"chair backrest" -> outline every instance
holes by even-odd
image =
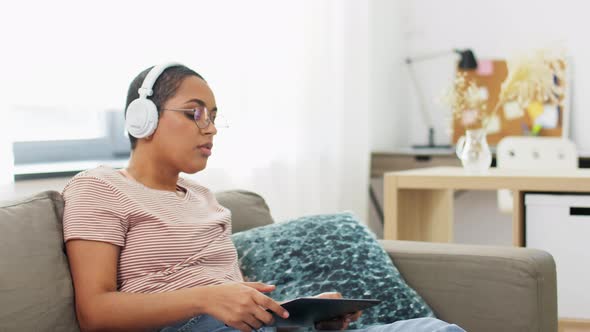
[[[498,143],[496,154],[497,167],[507,169],[528,169],[563,170],[577,169],[578,165],[578,154],[575,144],[569,140],[564,138],[544,137],[536,137],[510,136],[503,139]],[[498,207],[502,212],[511,213],[513,208],[513,199],[510,191],[506,190],[498,190]]]
[[[547,137],[529,137],[512,136],[504,138],[500,141],[497,147],[497,167],[508,169],[552,169],[561,170],[574,169],[578,167],[578,154],[575,144],[568,139]]]

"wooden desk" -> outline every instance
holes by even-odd
[[[524,246],[524,194],[531,192],[590,192],[590,169],[580,169],[558,174],[553,171],[510,170],[491,168],[486,175],[470,175],[460,167],[436,167],[384,173],[384,239],[413,240],[435,242],[453,242],[453,190],[488,190],[509,189],[513,191],[514,197],[513,226],[513,245]]]
[[[375,151],[371,152],[371,167],[370,165],[371,178],[381,178],[387,172],[429,167],[450,166],[461,166],[461,162],[457,157],[454,149],[423,149],[399,148],[391,151]],[[579,151],[578,168],[590,168],[590,151]],[[495,166],[495,153],[493,149],[493,162],[492,166]]]

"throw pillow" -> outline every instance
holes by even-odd
[[[309,216],[285,222],[273,224],[248,230],[232,236],[238,252],[240,265],[244,275],[249,280],[274,284],[277,288],[268,295],[277,300],[282,301],[299,297],[312,296],[323,292],[338,291],[346,298],[374,298],[382,300],[380,304],[365,311],[361,317],[351,328],[358,328],[376,324],[390,323],[399,320],[423,317],[434,317],[432,310],[416,292],[408,286],[388,255],[380,245],[371,231],[350,213]]]

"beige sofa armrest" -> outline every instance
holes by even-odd
[[[557,332],[557,313],[556,272],[554,260],[550,254],[539,250],[524,248],[481,246],[384,240],[380,241],[405,279],[425,300],[440,319],[457,324],[469,331],[483,332],[488,331],[519,332],[528,331]]]

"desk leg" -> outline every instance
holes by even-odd
[[[384,194],[383,198],[384,220],[384,231],[383,236],[385,240],[392,240],[399,239],[398,230],[398,218],[397,214],[398,206],[398,198],[397,177],[389,175],[384,175]]]
[[[513,190],[513,213],[512,217],[513,221],[513,228],[512,232],[513,238],[513,245],[519,247],[523,247],[525,244],[525,236],[524,231],[525,223],[524,219],[525,215],[524,210],[524,192],[517,190]]]
[[[384,239],[405,240],[436,242],[452,242],[453,238],[453,191],[446,189],[437,190],[419,189],[398,189],[394,176],[390,179],[386,178],[384,197],[385,213]]]

